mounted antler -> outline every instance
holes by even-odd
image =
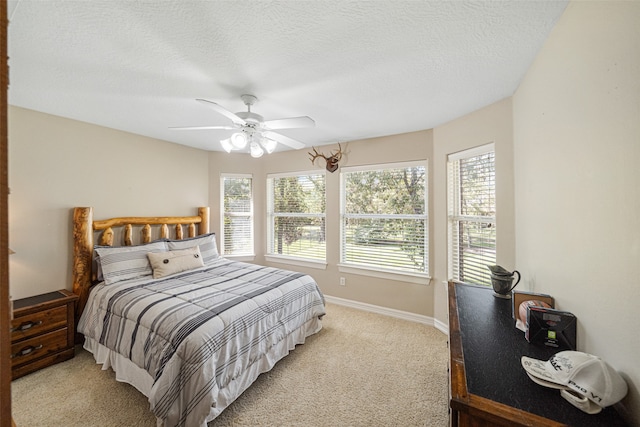
[[[337,152],[332,152],[330,156],[328,157],[321,153],[318,153],[316,149],[312,146],[313,153],[309,152],[311,162],[314,164],[315,160],[319,157],[325,158],[326,163],[326,170],[330,172],[334,172],[338,169],[339,165],[338,164],[342,157],[342,152],[340,143],[338,144],[338,148]]]

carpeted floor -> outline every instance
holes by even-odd
[[[432,327],[328,303],[322,332],[309,338],[275,366],[273,370],[260,376],[254,384],[216,419],[208,427],[247,426],[303,426],[307,427],[342,426],[412,426],[443,427],[448,425],[447,394],[447,352],[446,336]],[[89,353],[78,347],[75,358],[12,381],[12,411],[18,427],[73,426],[156,426],[155,419],[149,411],[147,399],[131,386],[116,381],[112,370],[102,371]]]

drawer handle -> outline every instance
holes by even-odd
[[[34,351],[41,349],[44,345],[40,345],[36,346],[28,346],[23,348],[19,351],[16,353],[11,355],[11,358],[20,357],[28,355]]]
[[[42,323],[41,319],[40,321],[35,321],[37,322],[31,321],[23,322],[23,323],[16,327],[11,329],[11,332],[17,332],[15,331],[23,332],[30,329],[35,326],[42,324]]]

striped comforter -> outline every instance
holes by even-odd
[[[325,314],[323,295],[315,282],[309,275],[218,258],[214,263],[201,268],[156,280],[149,277],[124,281],[109,285],[99,284],[93,288],[78,327],[79,332],[129,359],[154,379],[149,398],[152,411],[164,426],[203,426],[221,391],[229,386],[255,363],[262,363],[269,352],[293,334],[307,327],[307,331],[298,341],[322,328],[319,319]],[[315,326],[308,332],[309,323]]]

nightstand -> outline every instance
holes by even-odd
[[[75,304],[79,297],[66,289],[21,299],[14,301],[13,319],[11,323],[11,358],[12,380],[48,366],[73,358],[75,351],[74,347],[75,331]]]

